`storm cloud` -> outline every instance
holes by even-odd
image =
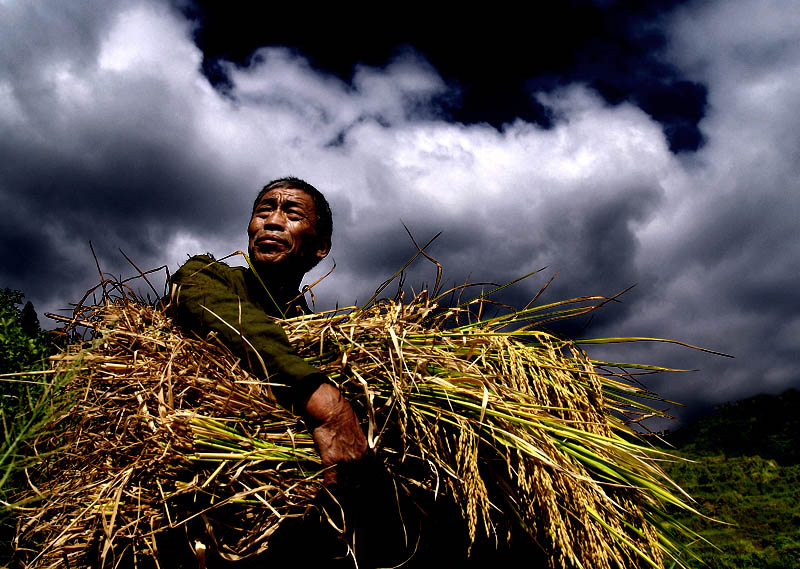
[[[610,295],[637,284],[619,303],[602,309],[584,335],[665,336],[736,355],[736,360],[655,344],[624,347],[618,358],[703,370],[654,378],[650,385],[662,394],[697,406],[800,385],[796,367],[800,337],[800,242],[796,226],[800,215],[800,17],[792,2],[689,3],[658,21],[666,41],[656,56],[707,95],[697,149],[677,152],[664,122],[635,100],[611,102],[587,82],[552,85],[534,81],[527,95],[549,117],[544,125],[519,118],[497,125],[457,122],[441,111],[441,100],[458,101],[460,92],[422,53],[406,48],[382,66],[356,65],[348,80],[320,70],[295,50],[277,47],[260,48],[243,64],[221,61],[227,84],[214,86],[203,73],[203,55],[193,41],[194,22],[164,3],[143,1],[73,5],[0,2],[0,204],[5,214],[0,232],[1,286],[22,289],[40,312],[65,308],[98,280],[88,243],[92,242],[103,271],[132,275],[120,248],[143,269],[166,264],[173,272],[188,255],[209,251],[221,256],[246,247],[245,229],[253,197],[267,180],[286,175],[301,176],[324,191],[334,207],[334,252],[307,280],[313,280],[336,263],[335,273],[316,289],[317,308],[363,301],[416,251],[402,224],[422,243],[441,231],[429,252],[445,267],[445,282],[505,281],[546,266],[547,270],[505,292],[504,301],[525,305],[554,272],[559,274],[546,294],[550,300],[590,294]],[[417,290],[436,276],[433,266],[422,261],[411,269],[406,282]]]

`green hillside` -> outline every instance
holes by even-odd
[[[713,414],[666,436],[677,449],[679,454],[694,461],[669,464],[667,469],[671,476],[697,500],[699,509],[708,516],[725,523],[686,517],[682,520],[716,545],[718,550],[706,544],[695,544],[694,550],[707,566],[716,569],[800,569],[800,462],[798,458],[798,417],[800,413],[800,392],[790,390],[778,396],[761,395],[718,407]]]
[[[757,456],[774,460],[780,465],[787,466],[800,463],[800,407],[800,390],[790,389],[780,395],[759,395],[739,401],[718,406],[714,413],[667,435],[667,440],[675,447],[694,454],[707,456],[723,454],[728,457]]]

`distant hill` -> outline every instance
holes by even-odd
[[[760,395],[717,407],[714,412],[664,436],[688,461],[665,462],[664,467],[670,476],[696,500],[696,506],[706,517],[677,512],[680,521],[699,533],[715,546],[696,540],[689,548],[703,563],[691,563],[691,567],[710,569],[798,569],[800,565],[800,494],[800,393],[793,389],[778,395]]]
[[[717,406],[711,415],[700,418],[686,426],[666,434],[665,439],[681,451],[700,456],[724,455],[730,457],[755,456],[774,460],[782,466],[800,464],[800,391],[791,389],[779,395],[759,395],[732,403]]]

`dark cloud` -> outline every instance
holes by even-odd
[[[704,370],[656,377],[649,384],[667,396],[699,406],[799,384],[795,368],[800,328],[796,220],[800,214],[798,119],[800,51],[791,3],[766,11],[757,3],[644,3],[640,6],[581,2],[545,10],[537,20],[515,19],[541,33],[523,34],[499,27],[508,14],[490,14],[479,36],[466,27],[443,41],[432,18],[406,37],[392,28],[369,28],[362,38],[334,25],[324,35],[252,17],[246,23],[204,3],[180,12],[161,2],[41,8],[21,3],[0,4],[0,205],[6,213],[0,232],[0,285],[21,288],[41,312],[67,306],[99,279],[88,241],[92,242],[103,272],[134,275],[120,248],[144,269],[166,264],[174,271],[187,255],[210,251],[220,257],[244,247],[248,212],[258,188],[272,178],[296,174],[322,189],[333,204],[335,273],[316,289],[319,309],[363,301],[416,252],[403,222],[421,245],[441,231],[428,252],[444,266],[444,286],[486,281],[501,284],[545,266],[546,270],[498,294],[499,301],[523,307],[556,272],[543,302],[591,294],[613,295],[634,284],[635,288],[593,316],[554,329],[583,336],[630,335],[673,338],[737,355],[736,361],[659,343],[591,349],[610,358]],[[434,285],[436,266],[420,258],[405,274],[409,292]],[[239,39],[229,45],[228,26],[243,25]],[[331,268],[327,260],[306,279],[313,280]]]
[[[289,5],[262,7],[255,3],[234,10],[212,1],[176,2],[187,15],[197,22],[193,37],[203,52],[203,71],[212,82],[230,89],[232,80],[220,60],[248,64],[255,49],[266,46],[288,46],[309,60],[315,69],[334,74],[347,82],[353,75],[356,65],[384,66],[402,50],[410,48],[424,54],[453,90],[434,99],[438,113],[451,120],[472,124],[485,122],[498,127],[518,119],[549,126],[548,110],[532,95],[576,82],[589,84],[612,104],[633,101],[663,125],[673,151],[695,150],[703,143],[697,124],[704,114],[706,95],[705,86],[687,80],[678,68],[667,63],[660,55],[666,41],[662,19],[685,0],[662,0],[645,2],[603,3],[580,1],[536,4],[524,16],[505,10],[455,11],[425,5],[392,13],[392,18],[341,9],[321,10],[316,25],[299,9]],[[299,19],[304,21],[302,28],[281,24]]]

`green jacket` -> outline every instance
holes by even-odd
[[[191,331],[202,337],[213,331],[221,342],[242,360],[243,367],[261,378],[268,378],[271,383],[284,384],[285,388],[272,388],[281,403],[287,406],[303,400],[326,379],[324,374],[297,355],[289,342],[284,329],[273,319],[280,316],[276,307],[253,272],[247,268],[229,266],[205,255],[191,257],[171,278],[172,290],[170,306],[172,316],[184,331]],[[308,311],[305,301],[298,303],[299,310]],[[255,353],[264,361],[263,367]]]

